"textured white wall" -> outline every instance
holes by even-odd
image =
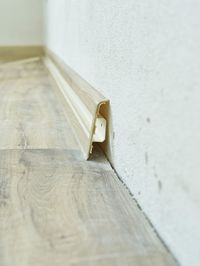
[[[89,82],[111,100],[111,107],[113,130],[111,136],[112,156],[113,163],[118,173],[126,183],[162,237],[180,262],[185,266],[200,266],[200,260],[200,154],[200,0],[194,0],[102,0],[49,0],[46,7],[47,15],[47,33],[46,40],[48,47],[52,50]]]
[[[43,11],[42,6],[43,0],[0,0],[0,46],[6,46],[29,45],[41,45],[43,42]]]

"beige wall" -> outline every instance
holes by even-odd
[[[43,0],[1,0],[0,3],[0,46],[36,45],[41,45],[43,42],[43,12],[42,8]]]

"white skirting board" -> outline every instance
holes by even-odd
[[[109,101],[103,96],[84,80],[68,66],[59,59],[56,55],[49,51],[47,51],[44,58],[44,62],[47,68],[56,82],[61,93],[63,97],[63,102],[65,106],[67,113],[67,117],[76,137],[84,156],[87,160],[92,152],[93,142],[104,142],[106,138],[106,119],[102,116],[101,111]]]

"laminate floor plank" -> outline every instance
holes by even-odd
[[[59,102],[47,72],[41,64],[40,61],[39,69],[43,74],[35,76],[34,69],[37,69],[39,62],[29,64],[33,67],[25,69],[20,64],[20,69],[22,68],[24,72],[24,76],[29,75],[29,78],[26,77],[17,79],[5,79],[0,82],[0,149],[22,149],[26,148],[31,149],[39,148],[78,149],[78,145],[66,120],[66,116],[62,106]],[[9,75],[9,69],[7,69]]]
[[[3,74],[0,67],[0,177],[0,266],[139,266],[175,266],[176,264],[170,253],[167,251],[138,207],[118,178],[100,150],[96,148],[94,154],[88,162],[84,160],[67,121],[67,114],[56,95],[56,88],[41,62],[33,62],[28,66],[12,66]],[[38,66],[39,72],[35,71]]]
[[[4,81],[5,80],[12,80],[29,78],[40,77],[47,77],[48,75],[48,73],[41,60],[36,60],[36,61],[25,63],[21,63],[21,61],[18,62],[20,63],[14,62],[10,62],[2,64],[0,62],[0,82]]]
[[[0,217],[0,265],[6,266],[15,265],[23,266],[28,265],[38,266],[55,265],[59,266],[70,265],[151,265],[174,265],[171,257],[165,250],[138,208],[122,186],[105,158],[100,161],[93,159],[87,162],[83,160],[81,154],[75,150],[52,150],[14,150],[0,151]]]

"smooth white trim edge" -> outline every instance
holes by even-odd
[[[92,142],[104,142],[106,138],[106,119],[99,113],[101,105],[97,106],[97,113],[95,118],[94,118],[92,113],[90,112],[86,106],[81,100],[80,98],[69,85],[62,75],[58,68],[57,67],[51,59],[47,57],[46,56],[43,60],[47,68],[56,82],[59,88],[68,104],[81,127],[83,132],[84,132],[85,136],[89,141],[89,146],[87,151],[81,147],[85,157],[87,160],[88,158],[90,153],[92,153]],[[80,146],[83,146],[82,145],[78,139]],[[94,120],[94,129],[92,126]]]

